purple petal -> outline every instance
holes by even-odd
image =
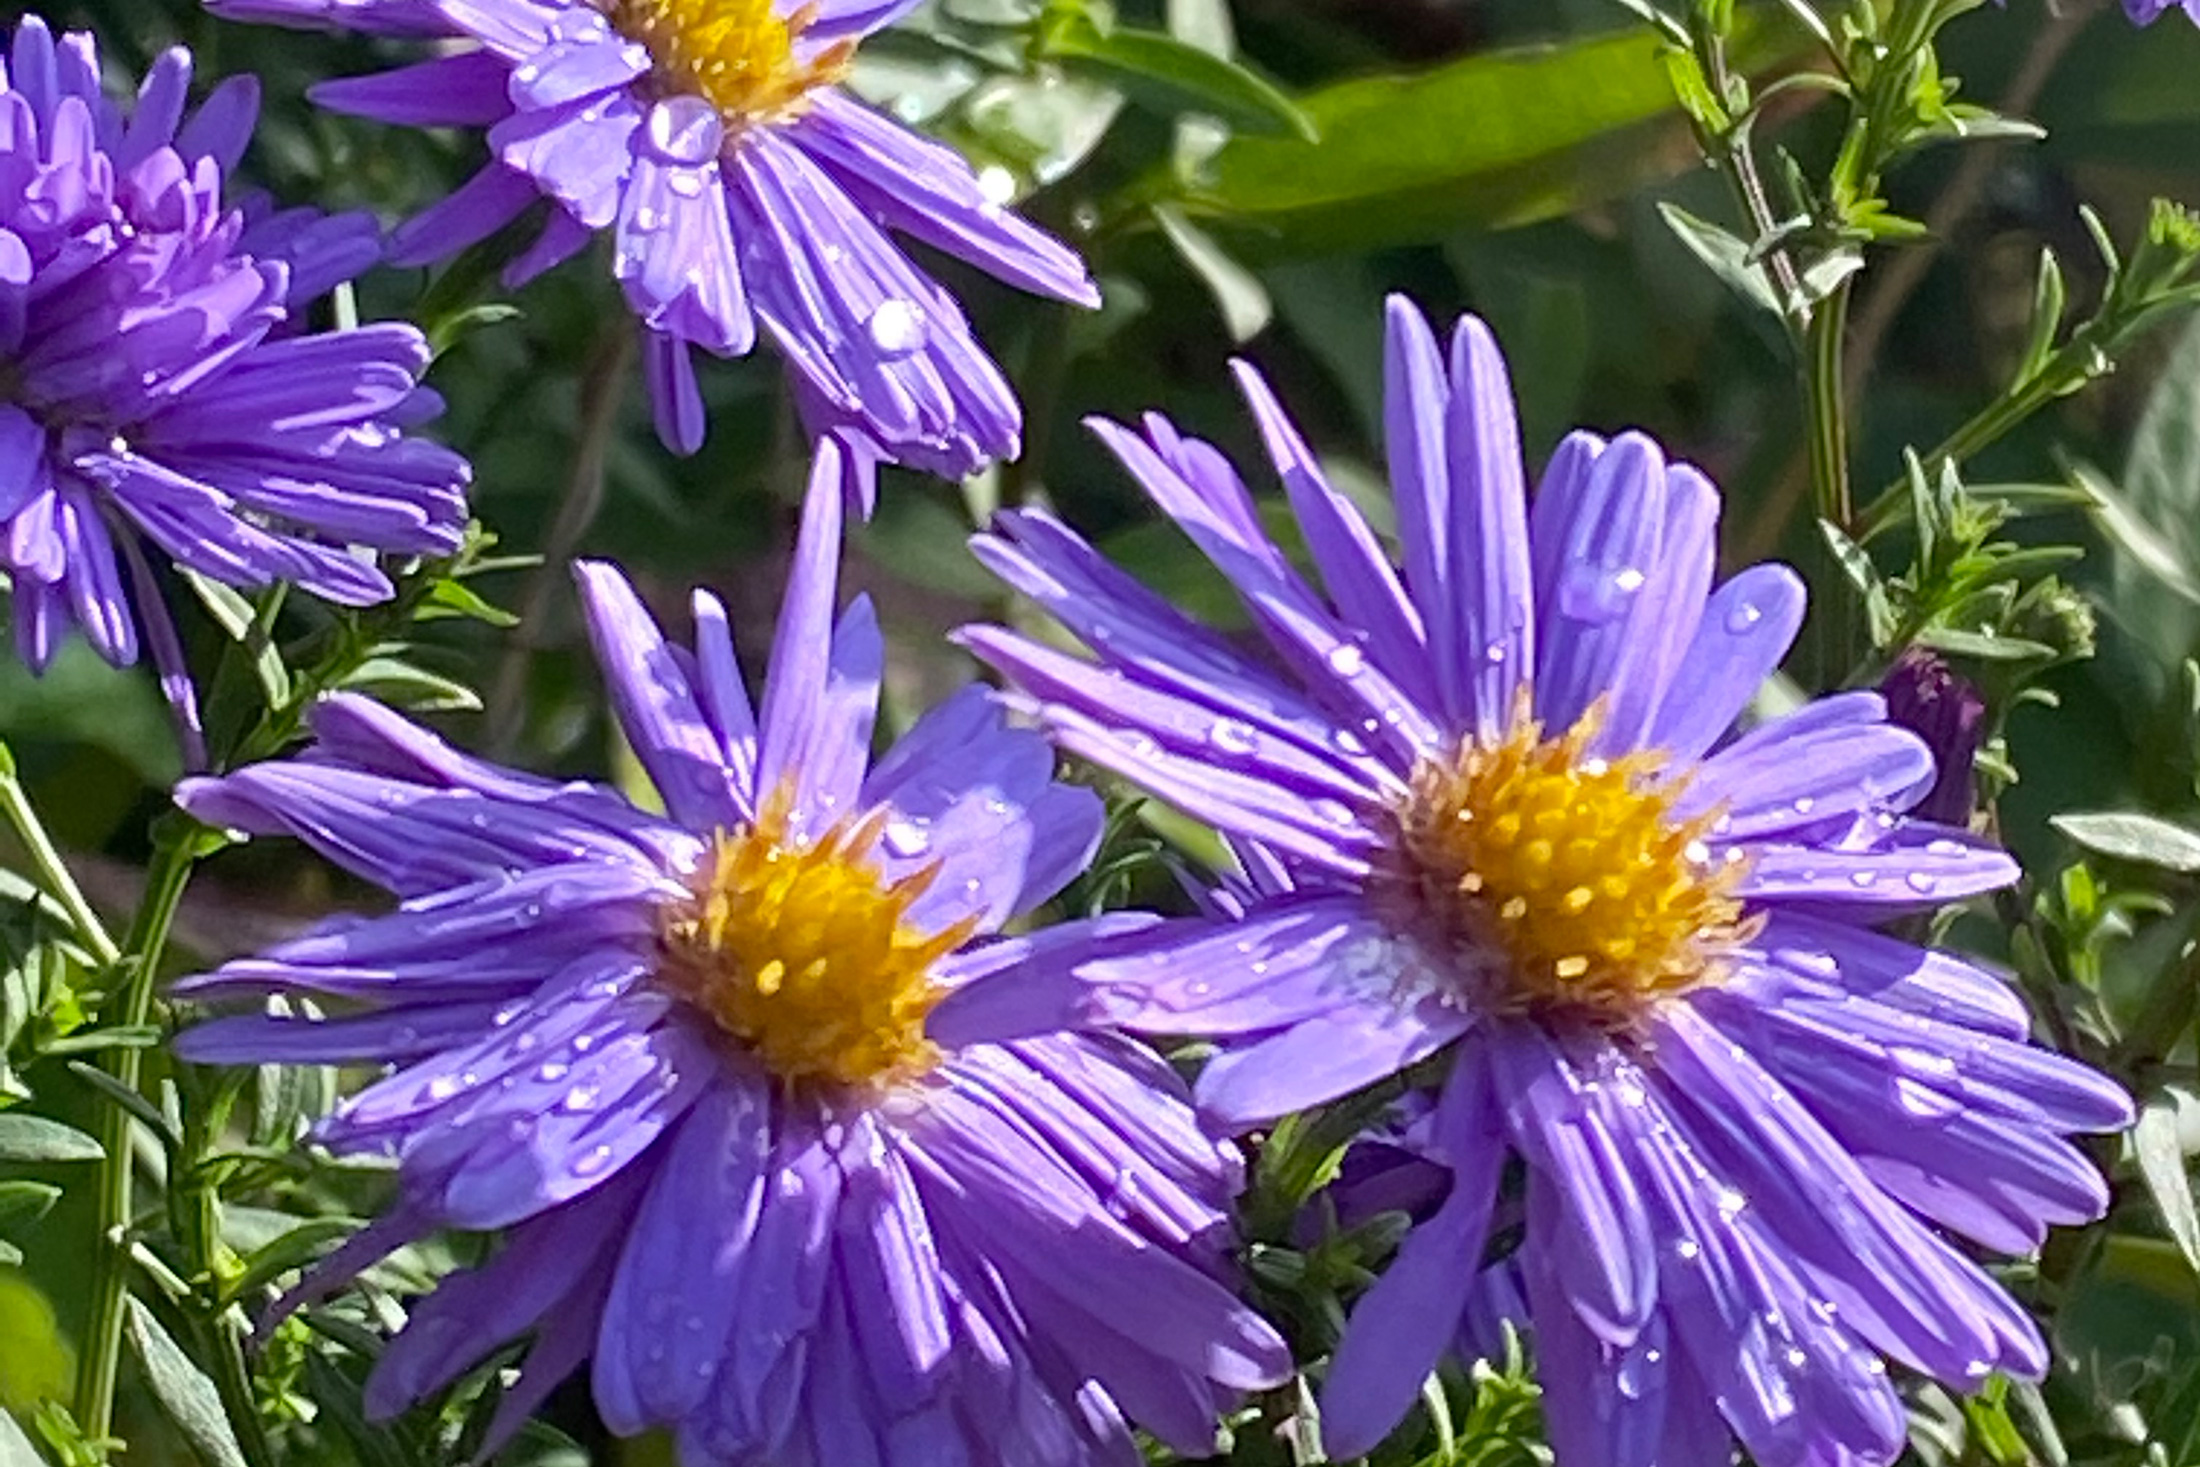
[[[1642,742],[1686,761],[1700,756],[1731,728],[1790,649],[1802,622],[1808,594],[1799,576],[1783,565],[1757,565],[1740,572],[1712,593],[1692,638],[1670,678],[1656,716]]]
[[[1457,1334],[1481,1254],[1506,1152],[1498,1133],[1499,1118],[1476,1056],[1463,1053],[1455,1063],[1433,1121],[1432,1133],[1450,1164],[1450,1190],[1438,1212],[1415,1227],[1373,1286],[1356,1303],[1323,1385],[1321,1417],[1323,1444],[1333,1460],[1352,1459],[1372,1451],[1409,1410],[1426,1379]]]
[[[619,569],[605,562],[579,561],[572,568],[585,605],[589,634],[621,727],[674,819],[693,830],[735,829],[755,819],[753,792],[740,788],[725,762],[718,735],[704,716],[686,672]]]

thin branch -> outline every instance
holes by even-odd
[[[1924,281],[1935,259],[1979,205],[2003,147],[1996,142],[1984,142],[1968,146],[1952,178],[1925,216],[1926,238],[1909,248],[1894,254],[1874,276],[1872,286],[1857,306],[1852,321],[1845,391],[1853,401],[1868,381],[1886,337],[1907,302]],[[1995,110],[2006,116],[2024,116],[2034,108],[2060,60],[2099,7],[2099,0],[2074,0],[2038,30]]]

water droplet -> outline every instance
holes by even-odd
[[[1492,666],[1501,665],[1508,660],[1509,654],[1507,644],[1502,641],[1492,641],[1484,650],[1484,660]]]
[[[922,856],[929,847],[930,837],[926,822],[908,817],[897,816],[889,821],[882,837],[886,849],[896,857],[910,859]]]
[[[560,1109],[571,1114],[584,1113],[593,1109],[600,1103],[602,1091],[600,1084],[590,1082],[575,1085],[565,1093],[560,1102]]]
[[[1607,624],[1626,614],[1632,604],[1632,598],[1644,583],[1645,576],[1639,569],[1628,567],[1617,568],[1593,563],[1582,563],[1570,567],[1563,573],[1558,590],[1558,605],[1563,614],[1574,620],[1593,625]]]
[[[710,175],[707,170],[685,168],[667,173],[666,186],[673,195],[689,199],[698,198],[704,193],[710,180]],[[691,276],[701,272],[690,272]]]
[[[1859,890],[1868,889],[1875,885],[1878,878],[1876,872],[1865,870],[1857,870],[1850,873],[1848,878],[1851,885]]]
[[[1695,1240],[1688,1238],[1682,1238],[1675,1244],[1675,1254],[1681,1261],[1695,1261],[1700,1255],[1701,1251],[1700,1246]]]
[[[723,143],[724,127],[717,110],[701,98],[683,95],[667,98],[653,105],[645,126],[647,142],[662,159],[678,164],[699,165],[715,157]]]
[[[458,1093],[460,1085],[456,1076],[449,1074],[442,1074],[433,1078],[426,1087],[426,1095],[432,1101],[440,1102],[448,1099]]]
[[[1215,721],[1208,731],[1208,741],[1219,752],[1237,755],[1249,755],[1258,749],[1258,732],[1248,723],[1240,719],[1226,718]]]
[[[573,1165],[574,1175],[584,1178],[598,1175],[608,1169],[615,1154],[609,1145],[598,1145],[580,1157]]]
[[[1339,800],[1323,798],[1313,801],[1310,806],[1312,813],[1326,824],[1337,827],[1350,827],[1355,824],[1354,814],[1350,806]]]
[[[1014,200],[1017,190],[1017,181],[1013,171],[994,163],[979,170],[977,180],[980,191],[986,203],[997,208],[1007,205]]]
[[[1912,871],[1905,876],[1906,884],[1914,891],[1921,895],[1931,895],[1937,888],[1939,884],[1938,878],[1930,873],[1919,871]]]
[[[1748,633],[1762,621],[1764,612],[1753,603],[1743,602],[1729,610],[1724,622],[1725,630],[1731,635],[1741,636]]]
[[[873,347],[888,359],[900,359],[916,351],[926,340],[926,326],[922,313],[914,303],[899,299],[887,299],[874,310],[866,323],[866,331]]]
[[[554,1083],[570,1073],[570,1066],[562,1062],[554,1060],[543,1063],[535,1072],[536,1079],[545,1083]]]
[[[1928,854],[1938,857],[1949,858],[1965,855],[1969,849],[1960,842],[1951,839],[1941,838],[1928,842],[1925,849]]]
[[[1792,803],[1791,807],[1796,815],[1808,815],[1815,807],[1815,799],[1810,796],[1799,796]]]
[[[1722,1219],[1730,1222],[1746,1209],[1748,1204],[1746,1196],[1737,1189],[1730,1187],[1722,1187],[1715,1196],[1715,1206]]]
[[[1365,656],[1361,647],[1354,643],[1342,642],[1331,648],[1324,658],[1331,671],[1341,677],[1351,678],[1357,676],[1365,668]]]

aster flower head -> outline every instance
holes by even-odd
[[[1882,936],[1875,924],[2009,882],[2014,863],[1980,838],[1909,814],[1935,778],[1931,753],[1871,692],[1838,693],[1739,733],[1734,726],[1799,629],[1805,589],[1786,567],[1759,565],[1713,585],[1718,491],[1641,434],[1568,436],[1529,501],[1509,380],[1490,332],[1470,316],[1444,349],[1412,306],[1390,305],[1385,432],[1403,566],[1330,483],[1257,371],[1237,368],[1320,579],[1317,589],[1270,538],[1229,461],[1159,418],[1097,431],[1238,591],[1269,655],[1255,655],[1175,611],[1042,511],[1004,514],[978,553],[1088,645],[1083,659],[996,627],[966,631],[971,648],[1022,686],[1065,748],[1142,785],[1231,837],[1245,866],[1215,914],[1172,923],[1080,969],[1095,1001],[1134,1030],[1220,1036],[1196,1095],[1217,1123],[1248,1126],[1402,1074],[1435,1090],[1421,1147],[1451,1170],[1451,1186],[1358,1305],[1326,1379],[1323,1429],[1333,1459],[1365,1453],[1406,1413],[1428,1369],[1476,1316],[1500,1176],[1515,1157],[1526,1175],[1523,1239],[1510,1257],[1531,1322],[1558,1459],[1569,1466],[1724,1461],[1735,1439],[1764,1465],[1893,1461],[1905,1431],[1887,1357],[1962,1388],[1997,1370],[2037,1376],[2045,1350],[2030,1317],[1940,1230],[2013,1252],[2104,1208],[2103,1180],[2065,1134],[2125,1126],[2129,1100],[2104,1076],[2026,1043],[2026,1011],[2003,982],[1955,956]]]
[[[334,925],[182,985],[193,997],[294,993],[356,1001],[364,1011],[317,1021],[253,1014],[215,1020],[181,1037],[182,1052],[204,1061],[377,1061],[397,1066],[322,1126],[326,1146],[396,1154],[401,1200],[306,1286],[322,1290],[430,1228],[512,1229],[495,1258],[420,1300],[368,1383],[369,1407],[394,1414],[523,1335],[533,1340],[496,1430],[514,1429],[558,1380],[591,1356],[594,1398],[614,1430],[672,1429],[686,1463],[1136,1464],[1126,1419],[1201,1455],[1227,1399],[1289,1373],[1284,1344],[1219,1281],[1239,1160],[1205,1134],[1166,1064],[1127,1040],[1052,1030],[1071,967],[1143,925],[1120,917],[1003,936],[1002,924],[1049,898],[1090,858],[1103,814],[1091,792],[1056,783],[1043,736],[1008,726],[992,694],[973,687],[936,708],[875,763],[869,755],[883,649],[866,600],[832,619],[842,495],[837,447],[821,450],[764,694],[752,709],[720,603],[697,592],[695,648],[670,647],[615,569],[584,563],[577,573],[618,721],[665,801],[658,817],[593,784],[550,784],[472,760],[371,702],[340,696],[318,706],[308,754],[182,787],[185,808],[220,825],[293,834],[403,899],[394,915]]]
[[[241,18],[417,30],[447,38],[435,58],[385,74],[322,83],[312,94],[324,106],[392,123],[486,128],[491,162],[449,198],[401,227],[392,244],[396,263],[424,263],[449,255],[510,223],[541,197],[551,202],[543,232],[506,272],[514,286],[578,252],[599,230],[611,233],[613,271],[645,333],[644,364],[662,438],[683,453],[699,446],[706,427],[691,354],[746,355],[761,323],[792,367],[807,422],[868,436],[892,459],[953,478],[1019,451],[1020,407],[954,299],[906,256],[889,229],[956,255],[1016,286],[1088,305],[1098,298],[1077,255],[1004,208],[960,156],[873,111],[839,88],[858,43],[911,9],[911,0],[208,0],[217,12]]]
[[[329,335],[300,330],[299,310],[378,255],[371,218],[276,210],[257,197],[225,205],[224,186],[253,129],[258,91],[249,77],[222,83],[194,113],[185,109],[192,69],[187,52],[172,49],[153,63],[131,108],[106,96],[91,36],[54,34],[35,15],[16,22],[0,79],[0,555],[8,576],[18,649],[41,670],[73,625],[114,665],[137,661],[142,626],[190,732],[190,695],[173,629],[139,543],[218,582],[249,588],[283,579],[343,605],[370,604],[392,593],[388,578],[349,546],[423,554],[456,549],[465,523],[465,461],[403,430],[434,414],[435,399],[418,386],[429,349],[413,327],[382,324]]]

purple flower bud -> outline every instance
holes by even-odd
[[[1983,737],[1987,704],[1977,689],[1933,653],[1912,646],[1898,658],[1879,687],[1886,700],[1889,720],[1918,734],[1932,750],[1938,772],[1934,786],[1911,813],[1920,818],[1956,825],[1967,825],[1975,802],[1974,764]]]

